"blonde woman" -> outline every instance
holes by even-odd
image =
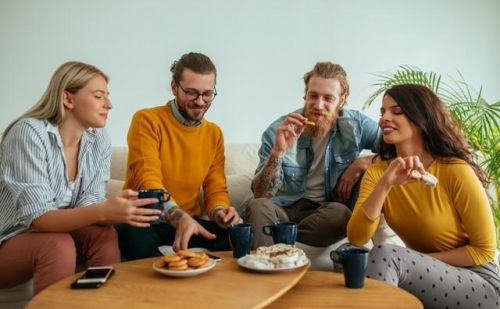
[[[139,206],[157,202],[156,199],[136,199],[137,192],[128,190],[109,200],[105,200],[105,186],[109,176],[111,149],[110,140],[104,129],[112,105],[108,96],[108,77],[96,67],[79,62],[67,62],[59,67],[52,77],[47,89],[37,104],[6,128],[0,148],[0,288],[9,288],[33,278],[35,294],[55,282],[74,273],[77,255],[83,257],[89,266],[107,265],[119,262],[120,255],[113,223],[124,222],[136,226],[149,226],[148,222],[156,220],[159,210],[144,209]]]

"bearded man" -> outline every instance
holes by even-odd
[[[349,87],[345,70],[340,65],[329,62],[318,62],[313,69],[304,75],[305,91],[303,108],[281,117],[272,123],[262,135],[262,144],[259,151],[260,162],[252,183],[254,198],[249,204],[247,220],[255,225],[254,247],[273,244],[272,238],[262,232],[262,227],[276,221],[289,221],[296,222],[298,226],[297,241],[313,246],[328,246],[345,237],[346,229],[357,194],[355,188],[363,173],[372,162],[373,156],[358,157],[363,149],[370,149],[374,152],[379,140],[380,132],[377,123],[360,112],[343,108],[349,94]]]
[[[171,193],[171,198],[164,206],[162,222],[151,225],[146,222],[137,226],[121,225],[117,227],[121,252],[127,260],[163,255],[157,248],[164,245],[171,245],[175,251],[184,250],[190,247],[202,247],[213,251],[230,250],[227,228],[230,224],[243,222],[236,210],[230,203],[224,171],[225,160],[223,135],[219,126],[205,119],[204,116],[216,97],[216,67],[209,57],[203,54],[191,52],[183,55],[171,65],[172,78],[170,87],[175,98],[160,106],[139,110],[133,117],[128,135],[129,150],[125,188],[137,190],[144,189],[162,189]],[[209,215],[208,221],[203,214]]]

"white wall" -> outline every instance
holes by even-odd
[[[107,126],[115,145],[126,145],[126,134],[131,116],[137,109],[161,104],[171,97],[168,86],[170,81],[169,65],[187,51],[200,51],[210,56],[218,68],[218,95],[206,117],[222,126],[227,142],[258,142],[262,131],[273,119],[302,105],[303,86],[301,76],[317,62],[327,60],[341,63],[348,72],[351,85],[350,108],[360,108],[370,92],[375,73],[392,69],[401,64],[414,64],[424,69],[457,76],[459,70],[468,82],[478,87],[482,85],[487,99],[492,102],[500,99],[500,17],[500,0],[428,0],[422,1],[390,0],[372,1],[350,0],[268,0],[246,1],[214,0],[210,1],[94,0],[0,0],[0,130],[36,102],[45,89],[51,75],[59,65],[68,60],[79,60],[96,65],[111,76],[110,89],[114,108]],[[367,112],[375,120],[378,116],[379,101]]]

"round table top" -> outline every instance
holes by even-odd
[[[304,276],[308,269],[308,265],[291,271],[272,273],[254,272],[241,267],[233,257],[231,252],[216,252],[215,254],[222,257],[222,261],[209,271],[194,277],[182,278],[168,277],[153,270],[152,265],[159,258],[151,258],[126,262],[113,265],[116,272],[104,285],[97,289],[87,289],[73,290],[69,288],[70,284],[82,274],[78,274],[62,280],[52,285],[38,294],[28,303],[27,308],[130,308],[263,308],[284,294],[290,289]]]
[[[35,296],[28,304],[27,308],[94,308],[98,306],[105,308],[190,308],[194,307],[213,308],[262,308],[266,306],[270,308],[315,308],[319,307],[340,308],[350,307],[357,308],[424,308],[416,297],[401,289],[372,279],[366,279],[364,289],[349,289],[344,286],[343,274],[331,272],[307,272],[308,267],[303,267],[292,271],[275,273],[265,273],[249,271],[239,266],[236,259],[232,258],[231,252],[216,252],[224,259],[211,270],[195,277],[183,278],[168,277],[153,271],[152,264],[159,258],[152,258],[125,262],[114,265],[115,273],[100,289],[72,290],[68,286],[82,274],[77,274],[56,283]]]
[[[410,308],[423,308],[422,303],[416,297],[404,290],[387,284],[382,282],[367,278],[365,280],[365,287],[360,289],[353,289],[344,287],[344,278],[342,273],[311,271],[306,274],[297,285],[271,304],[268,308],[334,308],[397,308],[401,309]]]

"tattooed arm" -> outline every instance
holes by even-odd
[[[184,213],[184,212],[180,207],[176,206],[174,206],[167,211],[165,215],[165,220],[169,223],[174,226]]]
[[[254,194],[254,198],[259,198],[263,197],[268,198],[272,197],[278,191],[279,185],[278,177],[280,168],[282,163],[282,157],[271,154],[266,164],[263,168],[254,178],[252,183],[252,187]]]

